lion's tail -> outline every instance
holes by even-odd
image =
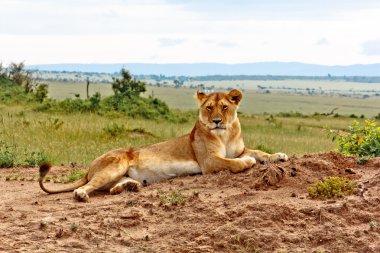
[[[81,179],[77,181],[72,183],[59,185],[59,184],[56,185],[52,188],[46,188],[43,182],[44,177],[47,175],[52,165],[49,163],[44,163],[40,165],[39,174],[39,184],[42,190],[46,192],[47,193],[52,194],[64,192],[72,191],[84,185],[88,182],[87,178],[87,174]]]

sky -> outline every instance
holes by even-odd
[[[47,0],[0,0],[0,62],[6,65],[12,62],[24,61],[27,65],[36,64],[65,63],[226,63],[280,62],[298,62],[328,65],[342,65],[380,63],[380,1],[376,0],[210,0]]]

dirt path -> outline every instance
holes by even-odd
[[[37,169],[0,169],[0,252],[7,252],[262,252],[380,252],[380,158],[373,159],[364,165],[358,165],[353,158],[345,158],[335,153],[309,155],[299,158],[291,158],[289,162],[266,165],[258,165],[254,169],[238,174],[223,172],[219,174],[179,178],[145,187],[138,193],[125,192],[115,196],[100,192],[92,195],[89,203],[80,203],[73,200],[72,193],[49,195],[41,191],[36,181],[6,181],[5,176],[17,173],[29,177],[37,172]],[[362,188],[358,194],[337,200],[323,201],[310,199],[307,195],[306,186],[314,180],[330,175],[337,175],[359,180]],[[166,192],[179,189],[186,198],[184,203],[177,206],[162,205],[156,189]],[[370,221],[379,223],[375,229],[370,228]],[[59,168],[54,170],[60,173],[69,169]]]

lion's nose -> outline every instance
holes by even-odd
[[[218,125],[221,121],[222,123],[222,119],[218,118],[217,119],[213,119],[213,122]]]

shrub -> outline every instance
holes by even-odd
[[[34,151],[30,153],[26,153],[25,164],[27,166],[32,166],[32,167],[41,165],[43,163],[50,162],[51,160],[47,154],[41,151],[37,152],[34,152]]]
[[[102,129],[103,131],[104,132],[111,137],[116,137],[121,135],[127,131],[123,125],[119,125],[115,122]]]
[[[113,111],[111,110],[122,112],[131,117],[136,118],[153,119],[164,118],[169,119],[174,116],[170,111],[168,106],[162,101],[158,99],[154,98],[147,98],[132,96],[133,97],[126,96],[122,94],[116,94],[116,95],[106,98],[102,101],[101,106],[102,110],[109,111]]]
[[[10,168],[16,166],[37,166],[45,162],[50,162],[51,160],[45,152],[41,151],[34,151],[30,152],[26,151],[23,153],[15,146],[10,146],[5,143],[0,141],[0,168]]]
[[[0,168],[8,168],[13,167],[16,163],[16,155],[15,148],[7,145],[4,142],[0,141]]]
[[[32,102],[34,100],[33,95],[29,93],[25,93],[24,89],[20,86],[15,85],[15,84],[8,80],[2,77],[0,77],[0,91],[1,89],[0,96],[0,103],[7,104],[24,104]]]
[[[289,117],[304,118],[308,117],[308,116],[296,111],[295,112],[291,111],[289,112],[280,112],[275,115],[278,117],[286,117],[284,118]]]
[[[46,84],[38,84],[35,89],[34,96],[37,102],[41,103],[47,98],[48,92],[48,85]]]
[[[345,155],[352,155],[362,157],[375,157],[380,156],[380,127],[377,127],[375,121],[370,120],[366,120],[364,126],[360,125],[356,120],[349,128],[348,133],[330,131],[333,135],[333,140],[337,139],[338,151]]]
[[[340,177],[335,177],[334,176],[325,178],[323,181],[317,181],[311,185],[310,184],[307,188],[310,197],[315,198],[323,199],[338,198],[354,193],[357,189],[357,183],[349,179]]]

